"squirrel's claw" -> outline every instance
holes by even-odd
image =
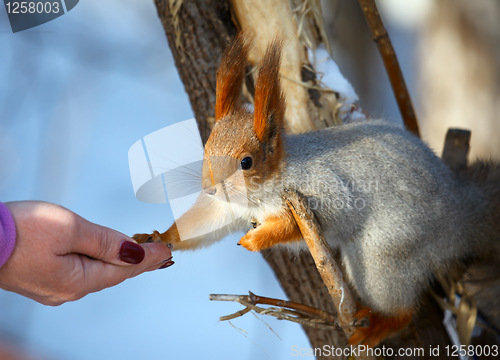
[[[255,252],[260,251],[268,247],[268,246],[263,247],[262,245],[258,245],[262,242],[259,242],[256,229],[261,225],[258,221],[257,219],[253,218],[250,222],[253,228],[249,231],[248,231],[246,235],[241,238],[237,245],[240,245],[247,249],[247,250]]]
[[[262,248],[258,246],[258,241],[256,241],[255,234],[255,230],[249,230],[246,235],[242,237],[238,243],[238,245],[242,246],[246,249],[250,251],[256,252],[262,250]]]

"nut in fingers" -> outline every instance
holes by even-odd
[[[155,231],[151,234],[145,234],[147,233],[139,234],[135,234],[132,238],[138,242],[139,244],[143,243],[158,242],[162,242],[162,240],[159,231]]]

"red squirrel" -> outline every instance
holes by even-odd
[[[283,189],[290,188],[300,191],[308,200],[326,239],[331,246],[339,249],[348,280],[364,307],[356,317],[370,316],[370,326],[358,328],[349,340],[351,344],[362,343],[373,346],[408,325],[418,307],[420,298],[433,280],[433,274],[470,258],[476,259],[486,255],[499,257],[500,247],[498,239],[499,209],[494,207],[493,202],[500,203],[499,182],[500,176],[481,171],[482,183],[457,177],[422,141],[400,127],[381,120],[364,121],[303,134],[289,135],[284,132],[285,103],[280,80],[281,42],[275,40],[268,48],[263,58],[256,81],[253,113],[239,102],[246,69],[249,40],[242,36],[235,39],[225,52],[218,73],[214,128],[206,144],[202,174],[202,191],[196,203],[176,222],[189,229],[214,228],[221,215],[226,194],[244,194],[249,204],[233,206],[235,221],[217,230],[182,241],[175,222],[165,233],[138,234],[133,237],[139,242],[160,241],[171,246],[173,250],[187,250],[209,245],[235,230],[247,231],[238,244],[251,251],[258,251],[278,245],[297,251],[307,250],[298,227],[281,194]],[[243,175],[244,181],[231,181],[227,176],[235,171],[235,163]]]

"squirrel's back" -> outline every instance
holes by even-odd
[[[486,198],[480,188],[469,182],[461,180],[421,141],[398,126],[382,121],[370,121],[326,129],[312,133],[285,137],[286,158],[283,167],[283,179],[292,183],[284,185],[299,189],[309,200],[309,204],[315,213],[327,241],[332,245],[340,248],[343,263],[354,286],[364,299],[370,299],[372,308],[384,312],[400,307],[412,307],[432,276],[433,271],[474,254],[481,245],[474,227],[481,223],[486,210]],[[387,274],[398,281],[380,278],[380,274]]]

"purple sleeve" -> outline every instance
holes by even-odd
[[[7,261],[12,253],[15,245],[16,239],[16,232],[15,223],[13,218],[9,210],[6,205],[0,202],[0,267],[2,267]]]

